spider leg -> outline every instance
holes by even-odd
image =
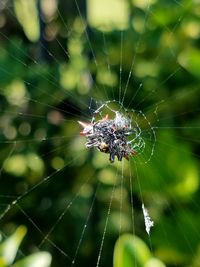
[[[110,153],[110,155],[109,159],[111,163],[114,163],[115,156],[115,152],[111,152],[113,153]]]
[[[117,155],[118,161],[122,161],[123,155],[119,153]]]

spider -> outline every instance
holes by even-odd
[[[109,119],[109,116],[107,115],[101,119],[95,121],[95,119],[90,123],[79,121],[77,122],[82,126],[83,130],[79,133],[84,136],[85,136],[87,140],[86,144],[85,144],[88,149],[93,147],[97,148],[101,152],[110,154],[109,159],[112,164],[115,160],[115,155],[120,162],[124,158],[128,160],[131,157],[137,154],[131,146],[131,142],[128,142],[128,136],[133,134],[131,127],[131,121],[124,117],[120,112],[116,112],[114,119]]]

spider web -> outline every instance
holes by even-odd
[[[130,27],[111,30],[86,24],[84,9],[81,3],[75,0],[71,7],[77,19],[66,20],[62,12],[62,5],[55,8],[56,16],[48,22],[47,37],[54,40],[53,45],[45,46],[44,40],[39,40],[40,51],[47,61],[44,65],[32,47],[27,52],[19,39],[14,40],[2,26],[0,32],[2,41],[1,52],[2,57],[0,69],[2,74],[1,94],[2,98],[1,133],[1,212],[0,219],[2,232],[10,233],[16,225],[25,224],[28,228],[27,245],[22,248],[25,255],[36,249],[51,251],[55,265],[76,266],[102,266],[106,264],[106,258],[110,259],[108,267],[112,265],[113,247],[117,237],[128,231],[147,239],[145,232],[145,222],[147,218],[154,221],[153,233],[149,234],[147,242],[155,254],[173,266],[186,265],[182,255],[186,253],[188,261],[194,264],[198,254],[197,247],[199,238],[198,227],[198,188],[196,160],[198,160],[198,139],[199,128],[197,119],[199,115],[198,103],[192,100],[199,97],[199,90],[194,82],[188,87],[184,85],[182,80],[184,73],[191,82],[191,76],[181,68],[188,64],[184,62],[184,47],[176,47],[176,38],[180,38],[184,27],[192,27],[189,22],[192,7],[196,2],[170,1],[166,6],[166,12],[175,11],[173,20],[170,24],[161,19],[159,2],[155,1],[135,1],[130,19]],[[79,136],[78,120],[90,122],[96,111],[102,118],[108,113],[122,112],[127,114],[136,125],[144,143],[137,157],[110,165],[107,155],[85,148],[83,138]],[[11,1],[3,1],[2,10],[10,20],[17,21]],[[156,31],[159,31],[158,46],[156,51],[148,40],[156,38]],[[56,19],[59,23],[63,39],[56,35]],[[176,249],[177,254],[170,258],[165,255],[172,252],[171,247]],[[62,59],[57,55],[54,45],[62,52]],[[177,244],[173,238],[173,226],[176,230]],[[157,65],[161,62],[165,67],[159,72]],[[148,217],[143,218],[142,207],[147,211]],[[60,41],[68,37],[68,46]],[[6,57],[10,60],[8,65],[3,64]],[[177,81],[176,89],[172,88],[174,79]],[[94,42],[99,39],[103,49]],[[116,30],[116,35],[110,34]]]

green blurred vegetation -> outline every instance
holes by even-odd
[[[198,230],[200,223],[199,160],[200,143],[199,132],[200,112],[199,108],[200,90],[199,86],[200,74],[200,8],[197,0],[137,0],[77,1],[64,1],[4,0],[0,5],[0,145],[0,229],[6,235],[10,235],[18,225],[26,225],[28,232],[21,248],[24,254],[29,255],[40,248],[52,254],[52,266],[71,266],[68,256],[72,259],[79,247],[75,266],[96,266],[113,188],[115,186],[100,262],[100,266],[113,266],[113,252],[114,254],[114,266],[134,266],[128,263],[134,258],[138,266],[166,266],[200,267],[200,235]],[[141,157],[124,163],[123,171],[124,179],[122,184],[122,167],[121,163],[109,164],[108,155],[84,149],[84,138],[79,136],[79,127],[76,120],[91,121],[91,108],[96,109],[95,101],[118,100],[121,91],[125,90],[133,59],[132,74],[125,95],[124,106],[143,111],[155,129],[157,141],[153,157],[147,164],[140,164]],[[156,225],[152,228],[150,240],[145,231],[142,207],[143,201]],[[153,262],[141,263],[140,253],[144,254],[145,250]],[[135,232],[140,239],[134,236],[123,236],[117,241],[119,234]],[[57,247],[43,237],[52,229],[49,238]],[[80,247],[78,246],[85,224],[87,225]],[[116,253],[120,255],[120,265],[115,261]],[[138,252],[135,240],[142,244]],[[134,226],[132,222],[132,205],[134,209]],[[133,180],[130,188],[130,172]],[[120,64],[123,69],[120,79]],[[130,247],[126,251],[126,241]],[[133,190],[133,203],[130,201]],[[13,202],[17,197],[17,205]],[[19,253],[19,261],[23,261]],[[151,145],[151,139],[146,142]]]
[[[114,251],[114,267],[127,267],[131,266],[146,267],[165,267],[165,265],[159,260],[158,259],[151,256],[151,252],[149,248],[147,246],[141,239],[136,236],[129,234],[125,234],[120,236],[116,243]]]

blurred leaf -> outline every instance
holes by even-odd
[[[26,228],[27,227],[21,226],[19,227],[18,227],[16,231],[2,243],[1,242],[0,249],[0,266],[7,266],[13,263],[20,245],[27,231]]]
[[[152,258],[149,260],[148,261],[145,265],[145,267],[165,267],[165,264],[159,260],[155,258]]]
[[[193,75],[197,78],[200,79],[200,51],[198,49],[192,48],[186,48],[185,50],[181,52],[178,59],[181,66],[182,66]]]
[[[115,245],[114,252],[114,267],[143,267],[151,257],[151,254],[149,249],[143,241],[139,238],[130,234],[125,234],[121,236],[120,236]]]
[[[121,30],[127,28],[128,24],[129,12],[128,5],[127,1],[121,0],[111,0],[109,1],[105,0],[101,1],[95,0],[88,0],[88,19],[90,24],[94,27],[100,28],[102,30],[109,31],[115,29],[119,29]],[[110,11],[114,9],[114,12],[110,12]]]
[[[6,160],[4,168],[6,172],[16,176],[19,177],[20,177],[26,174],[29,169],[30,178],[29,176],[29,180],[31,180],[32,177],[34,181],[34,179],[41,176],[43,172],[44,168],[44,164],[42,160],[37,154],[33,153],[27,153],[26,155],[22,155],[18,154],[12,156],[8,159]]]
[[[26,89],[25,85],[23,81],[19,79],[17,79],[13,81],[6,87],[5,88],[4,93],[8,101],[11,105],[14,105],[21,106],[27,102],[26,97],[25,99],[26,93]]]
[[[125,234],[121,236],[120,236],[115,245],[114,252],[114,267],[165,267],[165,264],[158,259],[153,257],[151,259],[151,253],[149,249],[145,243],[139,238],[136,236],[129,234]]]
[[[22,155],[13,155],[13,156],[9,158],[6,162],[4,167],[6,172],[10,173],[16,176],[18,176],[20,177],[26,173],[27,169],[26,161],[26,157]]]
[[[23,28],[24,31],[27,37],[30,41],[35,42],[39,39],[40,33],[39,22],[39,18],[37,8],[37,4],[36,0],[14,0],[14,7],[17,19]]]
[[[0,245],[0,267],[4,267],[9,266],[13,263],[20,245],[27,231],[25,226],[21,226],[17,228],[17,230]],[[11,266],[16,267],[49,267],[51,263],[51,255],[47,252],[37,252],[18,261]]]
[[[49,253],[45,252],[38,252],[33,254],[29,256],[28,256],[12,265],[12,267],[49,267],[51,263],[51,255]]]

